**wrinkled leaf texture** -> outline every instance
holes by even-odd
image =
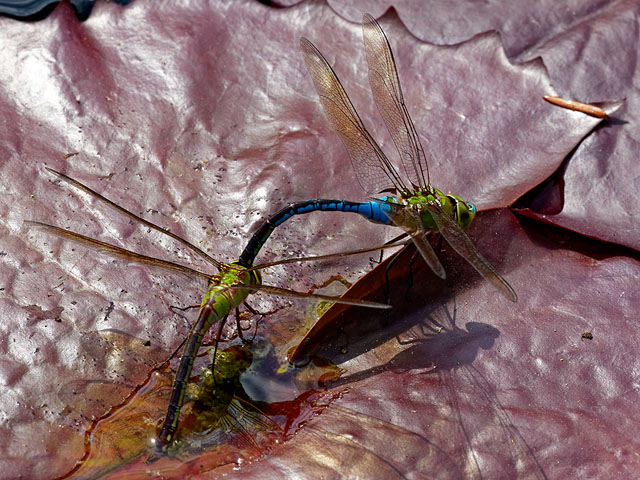
[[[220,261],[233,260],[260,221],[287,202],[316,197],[364,200],[342,145],[327,123],[297,47],[300,35],[311,39],[333,65],[364,120],[386,151],[393,151],[369,93],[359,22],[364,9],[379,18],[392,4],[396,9],[380,19],[394,50],[407,104],[433,160],[430,167],[433,184],[476,202],[482,211],[470,232],[479,248],[518,291],[519,303],[510,305],[445,248],[446,283],[423,276],[407,296],[394,294],[397,310],[377,335],[350,336],[337,362],[348,371],[334,388],[350,390],[289,441],[238,471],[225,469],[226,478],[339,477],[384,478],[542,478],[628,476],[639,469],[636,438],[638,274],[636,131],[637,2],[508,2],[509,6],[484,6],[462,1],[443,7],[416,2],[306,2],[282,9],[239,2],[133,3],[126,7],[99,2],[88,20],[80,24],[65,1],[40,23],[23,23],[1,17],[0,115],[3,119],[0,169],[1,331],[0,478],[48,478],[67,472],[83,452],[83,433],[94,418],[122,400],[182,340],[189,326],[168,312],[168,306],[197,303],[205,285],[140,266],[130,266],[24,228],[23,220],[48,221],[152,255],[183,259],[186,252],[156,235],[150,235],[94,202],[53,181],[43,165],[67,172],[123,205],[203,246]],[[293,220],[274,234],[260,258],[326,253],[381,243],[398,232],[341,214],[315,214]],[[338,273],[353,281],[371,267],[362,257],[314,267],[285,267],[264,273],[269,282],[304,290]],[[627,99],[611,120],[601,121],[546,104],[540,97],[555,94],[584,101]],[[295,338],[280,337],[282,361]],[[278,313],[263,328],[278,328]]]

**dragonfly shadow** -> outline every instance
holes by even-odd
[[[382,313],[362,308],[335,305],[326,311],[289,356],[293,364],[300,365],[314,354],[339,363],[358,356],[421,323],[434,312],[451,302],[456,292],[464,292],[473,296],[476,289],[484,289],[487,281],[478,274],[470,264],[461,257],[444,241],[440,242],[435,238],[432,243],[447,273],[446,281],[433,273],[420,256],[415,255],[415,248],[410,244],[395,255],[397,259],[391,267],[389,258],[353,285],[344,295],[350,298],[360,298],[389,303],[393,308]],[[473,229],[484,252],[499,252],[508,251],[514,229],[520,228],[517,221],[509,211],[494,211],[483,214],[483,222]],[[505,304],[497,303],[497,308],[492,310],[492,315],[512,315],[513,309]],[[515,269],[521,258],[510,259],[504,267],[491,257],[490,261],[507,271]],[[487,294],[478,292],[483,301]],[[492,232],[502,232],[497,238]]]
[[[492,350],[501,332],[491,325],[473,321],[466,322],[463,327],[457,326],[455,305],[452,312],[446,307],[430,312],[423,320],[397,336],[394,349],[399,350],[384,363],[367,369],[343,375],[332,387],[351,386],[380,376],[382,382],[389,382],[389,373],[399,375],[398,386],[404,382],[400,379],[406,374],[424,376],[433,376],[438,381],[415,380],[425,387],[424,396],[434,403],[431,415],[435,423],[445,421],[449,426],[446,445],[442,444],[439,448],[446,452],[453,465],[466,465],[469,470],[463,475],[469,478],[487,478],[493,475],[487,469],[483,452],[491,451],[494,456],[501,459],[502,468],[516,475],[526,472],[527,478],[547,479],[546,475],[534,452],[500,401],[490,378],[474,365],[481,350]],[[429,440],[436,446],[438,442],[434,439]],[[379,354],[384,355],[384,347]],[[444,420],[439,415],[446,416]]]
[[[313,344],[308,350],[314,354],[310,357],[329,359],[338,365],[385,344],[397,336],[402,344],[408,336],[415,339],[416,343],[408,352],[400,352],[395,364],[403,363],[402,356],[407,355],[407,361],[416,362],[415,368],[424,368],[431,360],[443,366],[451,361],[451,349],[458,345],[467,347],[459,349],[455,362],[467,364],[473,362],[478,348],[489,349],[500,333],[496,328],[480,322],[468,322],[464,330],[455,326],[455,312],[446,319],[437,319],[455,294],[453,290],[463,279],[467,286],[483,280],[473,278],[474,270],[446,246],[443,263],[451,274],[448,281],[444,281],[435,276],[420,257],[413,257],[414,247],[409,244],[397,268],[404,271],[399,278],[385,287],[384,268],[378,267],[364,279],[376,285],[369,289],[366,298],[380,302],[389,301],[393,308],[383,312],[374,312],[370,309],[355,307],[345,309],[318,331],[318,336],[313,338]],[[388,288],[388,299],[385,299],[385,288]],[[453,328],[444,326],[449,323]]]
[[[398,322],[380,339],[380,343],[390,340],[389,335],[396,338],[397,348],[402,349],[383,364],[350,374],[344,375],[337,381],[338,385],[342,384],[347,385],[389,371],[400,373],[414,370],[418,370],[424,373],[437,373],[472,365],[480,350],[488,350],[492,348],[500,334],[499,330],[490,325],[478,322],[467,322],[464,328],[457,327],[452,320],[449,327],[444,325],[431,314],[417,324],[411,320]],[[346,360],[346,355],[341,355],[335,361],[341,363]],[[355,354],[359,349],[354,349]]]
[[[407,280],[396,280],[390,286],[391,303],[395,306],[386,317],[363,309],[353,309],[338,317],[329,329],[333,334],[315,353],[349,370],[330,386],[336,388],[346,387],[359,388],[358,384],[376,384],[378,389],[384,385],[404,385],[408,376],[418,376],[410,381],[414,389],[400,395],[407,399],[418,389],[424,389],[422,394],[435,423],[448,425],[447,442],[436,446],[449,456],[452,464],[469,466],[472,478],[488,478],[493,475],[486,463],[486,451],[501,459],[500,465],[515,476],[525,471],[530,478],[547,478],[534,453],[498,397],[494,383],[484,372],[492,371],[492,366],[475,366],[482,350],[492,350],[501,334],[500,330],[475,318],[459,318],[455,293],[463,280],[465,288],[473,288],[474,280],[468,280],[473,271],[458,257],[448,251],[441,257],[449,275],[447,283],[437,279],[419,258],[414,265],[414,280],[411,289]],[[373,365],[363,369],[358,369],[362,364]],[[434,437],[429,442],[438,443]]]

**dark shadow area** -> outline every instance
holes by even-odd
[[[640,262],[640,252],[632,248],[590,237],[544,221],[537,217],[533,217],[530,210],[515,210],[516,218],[531,241],[538,245],[542,245],[546,248],[558,248],[571,250],[597,260],[603,260],[616,257],[628,257]]]

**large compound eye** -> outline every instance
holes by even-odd
[[[476,212],[476,206],[472,203],[459,200],[457,204],[457,220],[460,226],[465,229],[471,224],[475,216]]]

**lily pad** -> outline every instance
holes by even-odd
[[[122,262],[25,228],[23,220],[45,221],[145,253],[208,269],[183,249],[56,182],[44,169],[44,164],[75,177],[116,202],[198,244],[220,261],[234,260],[261,221],[289,202],[317,197],[365,200],[343,147],[325,119],[297,45],[301,35],[311,39],[333,65],[372,134],[391,155],[393,149],[370,96],[359,24],[344,20],[322,2],[307,2],[285,10],[248,2],[116,5],[100,1],[87,21],[80,24],[65,1],[40,23],[24,23],[1,17],[0,113],[3,117],[0,212],[0,308],[3,357],[0,363],[3,477],[51,478],[69,472],[84,453],[84,435],[95,419],[123,401],[182,341],[190,326],[168,308],[198,303],[206,285],[180,276]],[[406,283],[394,285],[394,311],[383,329],[348,336],[331,360],[347,371],[328,392],[330,406],[305,422],[296,435],[249,463],[233,459],[221,471],[189,472],[195,478],[227,477],[342,476],[385,478],[419,472],[432,477],[586,476],[636,472],[638,465],[628,433],[635,428],[634,318],[638,261],[635,251],[576,236],[504,209],[560,170],[586,158],[621,178],[604,144],[632,159],[629,124],[607,121],[583,141],[599,120],[545,104],[542,95],[560,95],[586,101],[626,99],[625,116],[636,100],[629,75],[609,89],[606,68],[583,92],[577,85],[614,56],[604,46],[618,39],[612,26],[638,23],[630,1],[592,10],[583,21],[529,35],[519,14],[509,17],[513,39],[485,31],[486,17],[473,22],[478,27],[450,41],[435,28],[435,38],[417,34],[419,16],[408,30],[394,13],[380,19],[394,51],[407,105],[433,161],[430,168],[433,184],[498,212],[481,212],[470,233],[480,249],[518,291],[520,301],[514,306],[505,302],[450,250],[442,253],[449,284],[418,277],[405,301]],[[322,254],[380,244],[400,232],[342,214],[316,213],[291,220],[273,234],[260,258],[267,260],[303,254]],[[262,275],[270,283],[305,291],[337,274],[353,282],[373,266],[365,256],[309,266],[273,268]],[[260,329],[277,347],[276,358],[286,366],[286,352],[309,328],[306,304],[286,308],[268,317]],[[572,176],[572,203],[586,205],[595,200],[590,175]],[[582,58],[563,64],[560,54],[592,27],[602,33],[583,43]],[[309,384],[299,384],[295,393],[273,378],[265,391],[284,402],[303,394]],[[622,206],[605,231],[628,235],[615,243],[634,246],[634,233],[621,218]],[[587,208],[572,229],[607,240],[602,231],[587,230]],[[256,295],[253,306],[270,307],[268,298]],[[401,444],[402,456],[389,448]]]

